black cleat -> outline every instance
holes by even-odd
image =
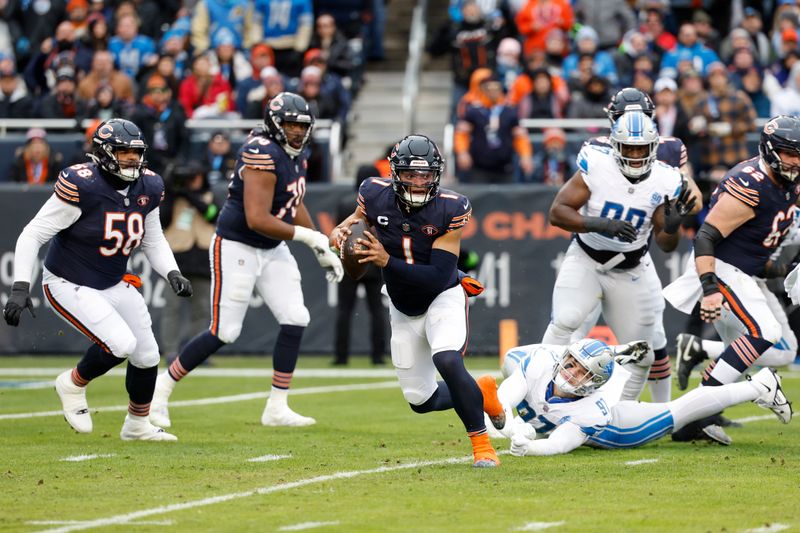
[[[694,367],[707,358],[707,354],[703,351],[700,337],[691,334],[681,333],[676,337],[676,372],[679,390],[686,390],[688,386],[689,377]]]

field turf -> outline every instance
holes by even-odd
[[[700,443],[674,443],[667,438],[635,450],[605,451],[583,448],[569,455],[546,458],[517,458],[504,454],[500,469],[472,469],[469,443],[454,411],[417,415],[406,405],[389,367],[377,373],[357,359],[349,369],[371,371],[328,376],[312,369],[329,370],[327,358],[304,357],[294,380],[290,405],[301,414],[316,417],[318,425],[307,428],[265,428],[259,422],[268,388],[269,359],[216,356],[213,365],[189,376],[177,387],[172,400],[186,404],[170,409],[178,443],[123,442],[118,438],[127,400],[121,371],[92,382],[87,395],[93,412],[94,432],[85,436],[72,431],[59,413],[60,405],[50,383],[60,369],[71,367],[78,357],[13,357],[0,360],[0,531],[203,531],[436,532],[577,531],[708,532],[775,531],[800,528],[800,419],[785,427],[767,412],[749,403],[726,411],[728,417],[746,420],[743,428],[728,430],[735,443],[729,447]],[[784,372],[784,386],[790,399],[800,398],[800,373]],[[467,360],[474,373],[497,368],[495,359],[479,358]],[[497,440],[498,449],[507,451],[508,441]]]

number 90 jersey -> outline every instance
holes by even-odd
[[[621,219],[629,222],[637,229],[637,239],[629,243],[597,233],[581,233],[581,240],[593,249],[623,252],[638,250],[647,244],[652,228],[652,216],[656,208],[663,203],[665,196],[675,198],[680,193],[682,178],[678,170],[659,161],[655,161],[647,178],[635,184],[627,180],[620,171],[611,148],[600,145],[585,144],[582,148],[577,158],[578,167],[591,194],[588,201],[581,210],[581,214],[585,216]]]
[[[302,203],[306,188],[305,177],[307,166],[307,149],[295,159],[290,158],[280,146],[264,134],[262,129],[253,129],[238,152],[235,170],[229,186],[228,196],[218,219],[216,233],[221,237],[243,243],[257,248],[268,249],[276,247],[282,241],[270,238],[248,228],[243,201],[244,187],[242,171],[246,168],[274,173],[277,178],[270,210],[271,214],[289,224],[293,224],[297,208]]]
[[[125,195],[116,190],[101,176],[99,170],[94,163],[73,165],[61,171],[54,187],[55,196],[68,204],[80,208],[81,214],[75,223],[56,234],[52,241],[44,262],[45,266],[50,272],[75,284],[102,290],[119,283],[126,271],[129,257],[132,251],[141,244],[145,231],[145,219],[149,213],[158,207],[163,198],[164,184],[160,176],[148,170],[144,171],[141,178],[131,183]]]
[[[711,210],[716,204],[722,191],[755,210],[755,217],[747,221],[732,232],[715,247],[715,257],[738,268],[749,275],[760,275],[768,259],[789,230],[794,220],[800,185],[790,185],[785,188],[770,180],[758,157],[740,163],[729,171],[713,192],[710,203]]]

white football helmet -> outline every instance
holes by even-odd
[[[578,396],[586,396],[590,394],[609,380],[613,372],[614,366],[614,353],[608,345],[601,341],[587,338],[574,343],[568,346],[555,368],[554,375],[555,385],[563,392]]]
[[[659,141],[657,129],[652,119],[640,111],[630,111],[625,113],[613,123],[609,139],[618,165],[622,174],[632,183],[636,183],[648,177],[653,164],[656,160]],[[633,153],[642,151],[639,147],[645,147],[644,153]]]

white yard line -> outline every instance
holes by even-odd
[[[529,522],[521,526],[514,529],[513,531],[538,531],[561,526],[567,523],[564,521],[559,521],[557,522]]]
[[[240,492],[226,494],[185,502],[171,504],[93,520],[83,521],[57,528],[43,530],[49,533],[65,533],[122,524],[127,524],[135,520],[152,516],[216,504],[249,497],[280,492],[311,485],[344,479],[349,479],[366,475],[382,473],[433,466],[464,463],[472,460],[472,455],[427,461],[422,461],[393,466],[385,466],[364,470],[342,471],[286,483],[282,483]]]
[[[277,455],[269,454],[263,456],[255,457],[248,459],[247,458],[247,462],[266,462],[275,461],[283,459],[287,459],[293,457],[290,455]]]
[[[774,523],[772,524],[768,524],[764,526],[756,528],[746,530],[742,533],[769,533],[776,532],[788,529],[791,527],[790,525],[778,523]]]
[[[32,521],[27,521],[26,524],[31,525],[80,525],[85,523],[85,521],[65,520],[36,520]],[[169,526],[174,525],[175,521],[173,520],[154,520],[152,521],[135,521],[127,522],[126,525],[137,526]]]
[[[99,458],[108,458],[113,457],[117,454],[89,454],[65,457],[61,459],[61,461],[70,462],[79,462],[91,460]]]
[[[0,381],[0,389],[21,390],[26,390],[50,388],[54,387],[54,381],[49,380],[45,381],[34,381],[12,380]]]
[[[332,392],[347,392],[351,391],[394,388],[398,386],[396,381],[385,381],[375,383],[353,384],[299,388],[291,390],[290,396],[327,393]],[[230,403],[268,398],[269,392],[258,392],[235,395],[205,398],[170,402],[169,408]],[[25,419],[31,418],[64,415],[62,410],[22,413],[0,414],[0,420]],[[118,406],[90,407],[91,412],[112,412],[127,411],[128,405],[116,405]]]
[[[755,416],[751,416],[733,420],[733,422],[737,422],[743,424],[756,421],[769,420],[775,419],[775,415],[759,415]]]
[[[291,525],[279,527],[277,531],[297,531],[329,526],[339,525],[340,521],[328,521],[326,522],[307,522]]]
[[[294,373],[294,377],[307,378],[393,378],[397,375],[392,367],[387,368],[343,369],[297,369]],[[264,368],[197,368],[192,371],[192,376],[216,378],[271,378],[273,370]],[[43,367],[27,367],[25,368],[0,368],[0,377],[55,377],[67,368]],[[488,369],[482,370],[478,369],[470,371],[473,375],[492,374],[497,378],[501,375],[498,369]],[[110,370],[106,375],[115,376],[124,376],[126,371],[123,367]]]
[[[645,459],[629,461],[628,461],[623,464],[630,466],[635,466],[645,464],[655,463],[659,461],[659,459],[652,458],[654,459]]]

